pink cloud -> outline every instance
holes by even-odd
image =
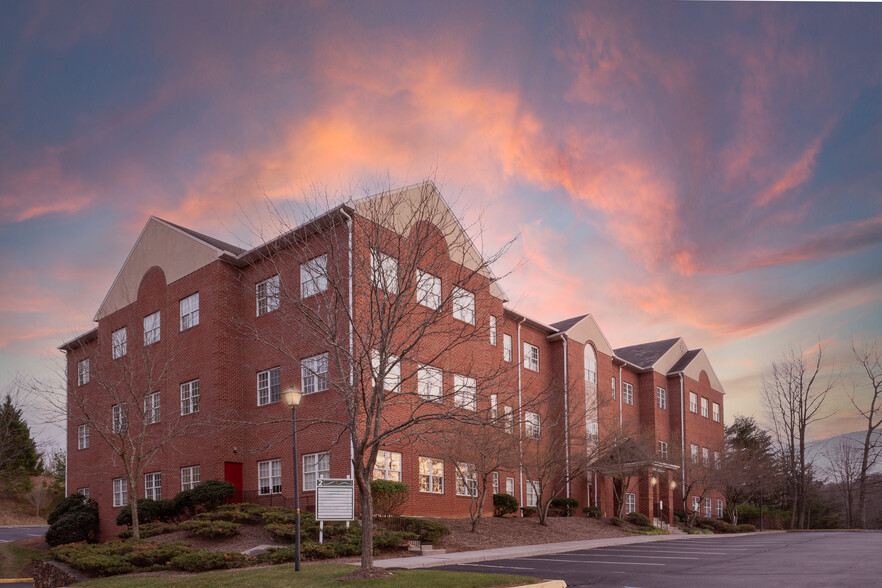
[[[64,171],[59,158],[61,153],[58,149],[45,149],[43,160],[34,167],[11,172],[9,179],[0,190],[0,224],[19,222],[54,213],[74,214],[84,209],[92,203],[96,196],[95,190],[86,187],[80,179],[72,176]]]

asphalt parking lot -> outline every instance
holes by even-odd
[[[842,586],[857,587],[882,585],[882,532],[811,532],[729,537],[687,538],[660,542],[615,546],[531,557],[446,566],[438,569],[498,573],[510,572],[550,579],[565,580],[568,586],[652,587],[755,586]]]

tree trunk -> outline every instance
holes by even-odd
[[[129,501],[132,519],[132,536],[136,539],[140,539],[137,498],[134,484],[129,481],[131,490],[129,494],[131,500]]]
[[[359,486],[362,526],[362,542],[361,567],[365,569],[373,567],[373,512],[372,497],[369,483],[364,482],[364,475],[360,468],[356,468],[356,472],[357,482]]]

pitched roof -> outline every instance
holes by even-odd
[[[642,368],[648,368],[652,366],[675,344],[681,339],[679,337],[665,340],[646,343],[619,348],[614,350],[616,356]]]
[[[163,222],[177,228],[198,239],[218,249],[224,250],[239,256],[247,250],[228,243],[221,240],[198,232],[186,227],[162,219],[158,219]]]
[[[682,372],[692,361],[701,351],[701,349],[696,349],[687,351],[671,368],[668,373],[671,374]]]
[[[587,314],[586,314],[564,320],[548,325],[562,332],[567,330],[576,324],[583,319],[589,315]]]

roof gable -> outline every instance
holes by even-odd
[[[682,342],[681,338],[670,339],[641,344],[620,348],[614,350],[616,356],[627,361],[632,364],[644,369],[652,368],[664,356],[674,349],[677,342]],[[673,365],[682,353],[686,351],[684,343],[682,351],[669,365]]]
[[[591,314],[588,314],[551,324],[551,326],[566,334],[569,338],[582,344],[585,344],[590,341],[594,346],[597,351],[612,357],[614,353],[607,339],[597,323]]]
[[[681,373],[690,378],[696,381],[700,381],[700,375],[702,371],[706,371],[711,388],[723,394],[725,394],[722,384],[712,367],[708,357],[703,349],[690,350],[668,373],[668,375],[674,375]]]
[[[199,234],[151,216],[138,238],[93,319],[97,321],[123,308],[136,300],[139,286],[144,275],[151,267],[158,266],[164,271],[167,283],[171,283],[215,261],[226,250],[208,242]]]

